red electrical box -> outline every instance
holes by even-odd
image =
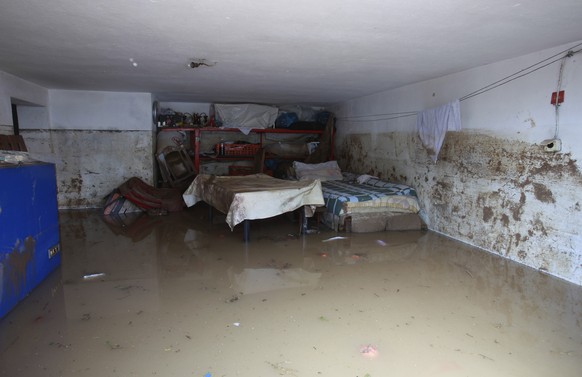
[[[559,93],[555,92],[552,93],[551,100],[551,104],[554,105],[564,102],[564,91],[562,90],[563,91],[559,91]]]

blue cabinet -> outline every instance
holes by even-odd
[[[0,164],[0,319],[4,316],[52,271],[59,266],[61,260],[55,170],[54,164],[46,163],[29,163],[17,165]]]

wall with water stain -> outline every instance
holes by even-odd
[[[152,132],[140,131],[81,130],[34,130],[28,129],[21,131],[32,157],[40,160],[55,163],[57,172],[57,194],[59,208],[71,208],[76,209],[101,207],[105,197],[114,189],[130,178],[136,176],[147,182],[153,182],[152,139]]]
[[[398,113],[424,109],[443,104],[536,62],[568,48],[561,46],[553,49],[363,98],[352,100],[334,108],[338,121],[337,155],[340,164],[345,170],[376,175],[394,181],[409,184],[417,189],[423,209],[423,215],[430,229],[573,282],[582,285],[582,191],[581,160],[582,156],[582,106],[582,67],[580,54],[569,57],[563,70],[563,80],[566,100],[559,110],[559,136],[564,144],[560,153],[543,152],[541,141],[553,137],[556,130],[555,108],[549,104],[551,94],[556,88],[560,64],[554,64],[484,94],[461,102],[462,132],[447,132],[437,163],[431,162],[416,133],[416,117],[400,117]]]
[[[153,158],[154,142],[153,124],[151,118],[151,95],[142,93],[122,93],[50,90],[48,107],[19,107],[19,118],[21,125],[21,133],[33,158],[55,164],[57,172],[58,203],[60,208],[92,208],[101,207],[105,196],[129,178],[138,177],[152,185],[154,178],[154,162]]]

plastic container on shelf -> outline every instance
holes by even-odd
[[[220,156],[243,156],[247,157],[249,156],[253,156],[260,150],[261,144],[247,144],[225,143],[221,143],[214,146],[218,152]]]

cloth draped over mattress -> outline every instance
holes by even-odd
[[[417,114],[417,128],[421,142],[426,149],[433,162],[436,162],[447,131],[461,131],[460,107],[460,103],[458,99],[445,105],[423,111]]]
[[[304,206],[323,206],[324,202],[320,180],[294,181],[289,181],[278,179],[262,174],[243,176],[218,176],[202,174],[197,176],[190,186],[182,196],[187,206],[191,206],[200,201],[204,201],[223,213],[227,214],[226,221],[231,229],[238,224],[245,220],[265,219],[298,209]]]

